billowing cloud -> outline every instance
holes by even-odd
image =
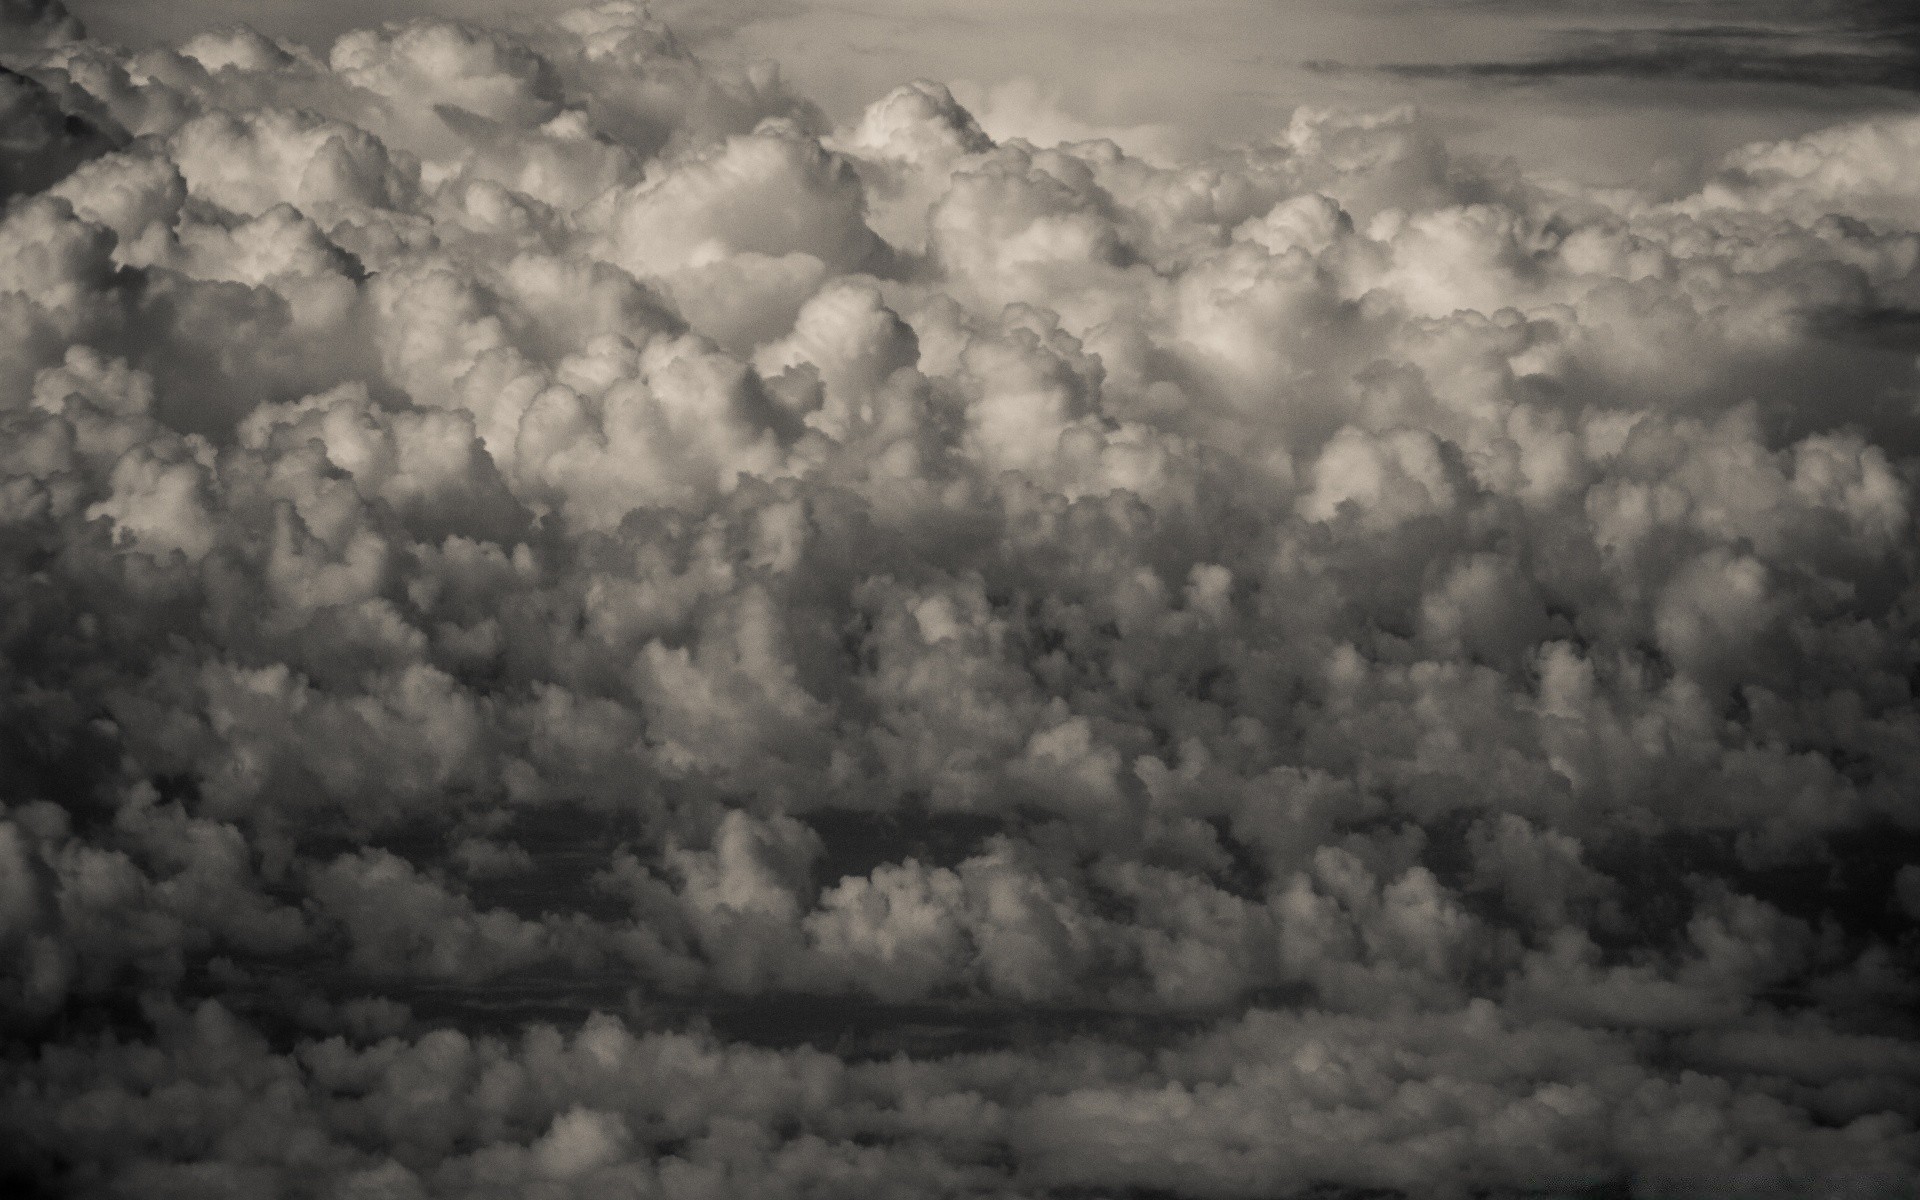
[[[1920,236],[1912,118],[1883,116],[1734,152],[1684,197],[1581,188],[1456,152],[1414,111],[1303,111],[1258,143],[1149,161],[1110,140],[995,139],[944,84],[904,86],[836,128],[769,68],[710,67],[639,7],[616,0],[510,32],[430,18],[345,34],[325,54],[236,29],[134,53],[90,41],[56,4],[8,4],[0,103],[0,997],[0,1180],[52,1194],[174,1196],[1908,1195],[1920,1167],[1919,562],[1915,552]]]

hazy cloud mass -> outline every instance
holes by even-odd
[[[1920,1167],[1920,116],[1874,113],[1731,152],[1682,193],[1593,186],[1461,149],[1411,108],[1297,108],[1240,145],[1201,151],[1081,123],[1035,94],[912,82],[846,116],[805,98],[776,65],[723,61],[627,0],[494,28],[428,17],[352,30],[320,49],[231,26],[136,51],[95,40],[55,0],[0,0],[0,1194],[25,1197],[637,1200],[758,1198],[1915,1197]],[[1633,74],[1646,46],[1615,39],[1552,69]],[[1815,71],[1799,43],[1751,70]]]

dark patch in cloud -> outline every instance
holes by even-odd
[[[1400,63],[1368,68],[1353,68],[1322,61],[1303,64],[1310,70],[1332,73],[1350,70],[1374,71],[1408,79],[1458,79],[1523,84],[1565,79],[1607,79],[1784,85],[1824,88],[1882,88],[1911,91],[1920,86],[1920,62],[1910,56],[1863,53],[1748,49],[1743,39],[1683,40],[1671,42],[1663,35],[1625,35],[1596,41],[1560,56],[1514,61],[1447,63]]]
[[[1908,5],[1880,0],[1857,0],[1812,14],[1793,8],[1758,9],[1701,3],[1642,7],[1643,24],[1627,28],[1583,28],[1576,24],[1555,27],[1546,36],[1549,48],[1536,55],[1500,59],[1366,64],[1320,60],[1302,65],[1321,73],[1377,72],[1405,79],[1477,81],[1526,85],[1581,79],[1763,85],[1826,89],[1920,90],[1920,22]],[[1530,0],[1491,6],[1537,16],[1564,13],[1577,21],[1577,10]],[[1696,14],[1709,19],[1688,25],[1684,18]],[[1745,17],[1751,24],[1714,18]],[[1620,14],[1630,21],[1634,8]]]
[[[1842,343],[1903,354],[1920,354],[1920,310],[1892,307],[1867,309],[1839,308],[1809,311],[1806,315],[1810,331],[1817,336]]]

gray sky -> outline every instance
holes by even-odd
[[[1411,100],[1442,120],[1455,143],[1604,176],[1685,183],[1705,160],[1754,137],[1792,136],[1851,112],[1913,105],[1920,35],[1900,0],[1634,0],[1602,6],[1565,0],[782,0],[661,0],[653,9],[708,57],[776,59],[803,90],[841,118],[901,82],[921,76],[974,85],[959,91],[977,101],[999,86],[1001,124],[1021,124],[1021,111],[1044,102],[1098,129],[1158,126],[1163,140],[1256,139],[1302,103],[1371,109]],[[215,24],[242,20],[268,32],[322,45],[348,27],[432,13],[496,22],[535,11],[535,5],[494,0],[351,0],[322,6],[288,0],[69,0],[96,35],[131,43],[172,40]]]

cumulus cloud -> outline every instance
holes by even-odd
[[[769,66],[709,66],[638,6],[616,0],[508,32],[430,18],[349,33],[322,54],[238,28],[135,54],[95,42],[52,0],[0,9],[0,729],[0,1180],[49,1194],[187,1196],[1907,1195],[1920,1164],[1920,811],[1915,308],[1920,292],[1913,119],[1884,116],[1735,152],[1688,197],[1582,189],[1451,151],[1416,112],[1300,112],[1255,144],[1152,154],[997,96],[982,121],[937,82],[904,86],[836,129]]]

